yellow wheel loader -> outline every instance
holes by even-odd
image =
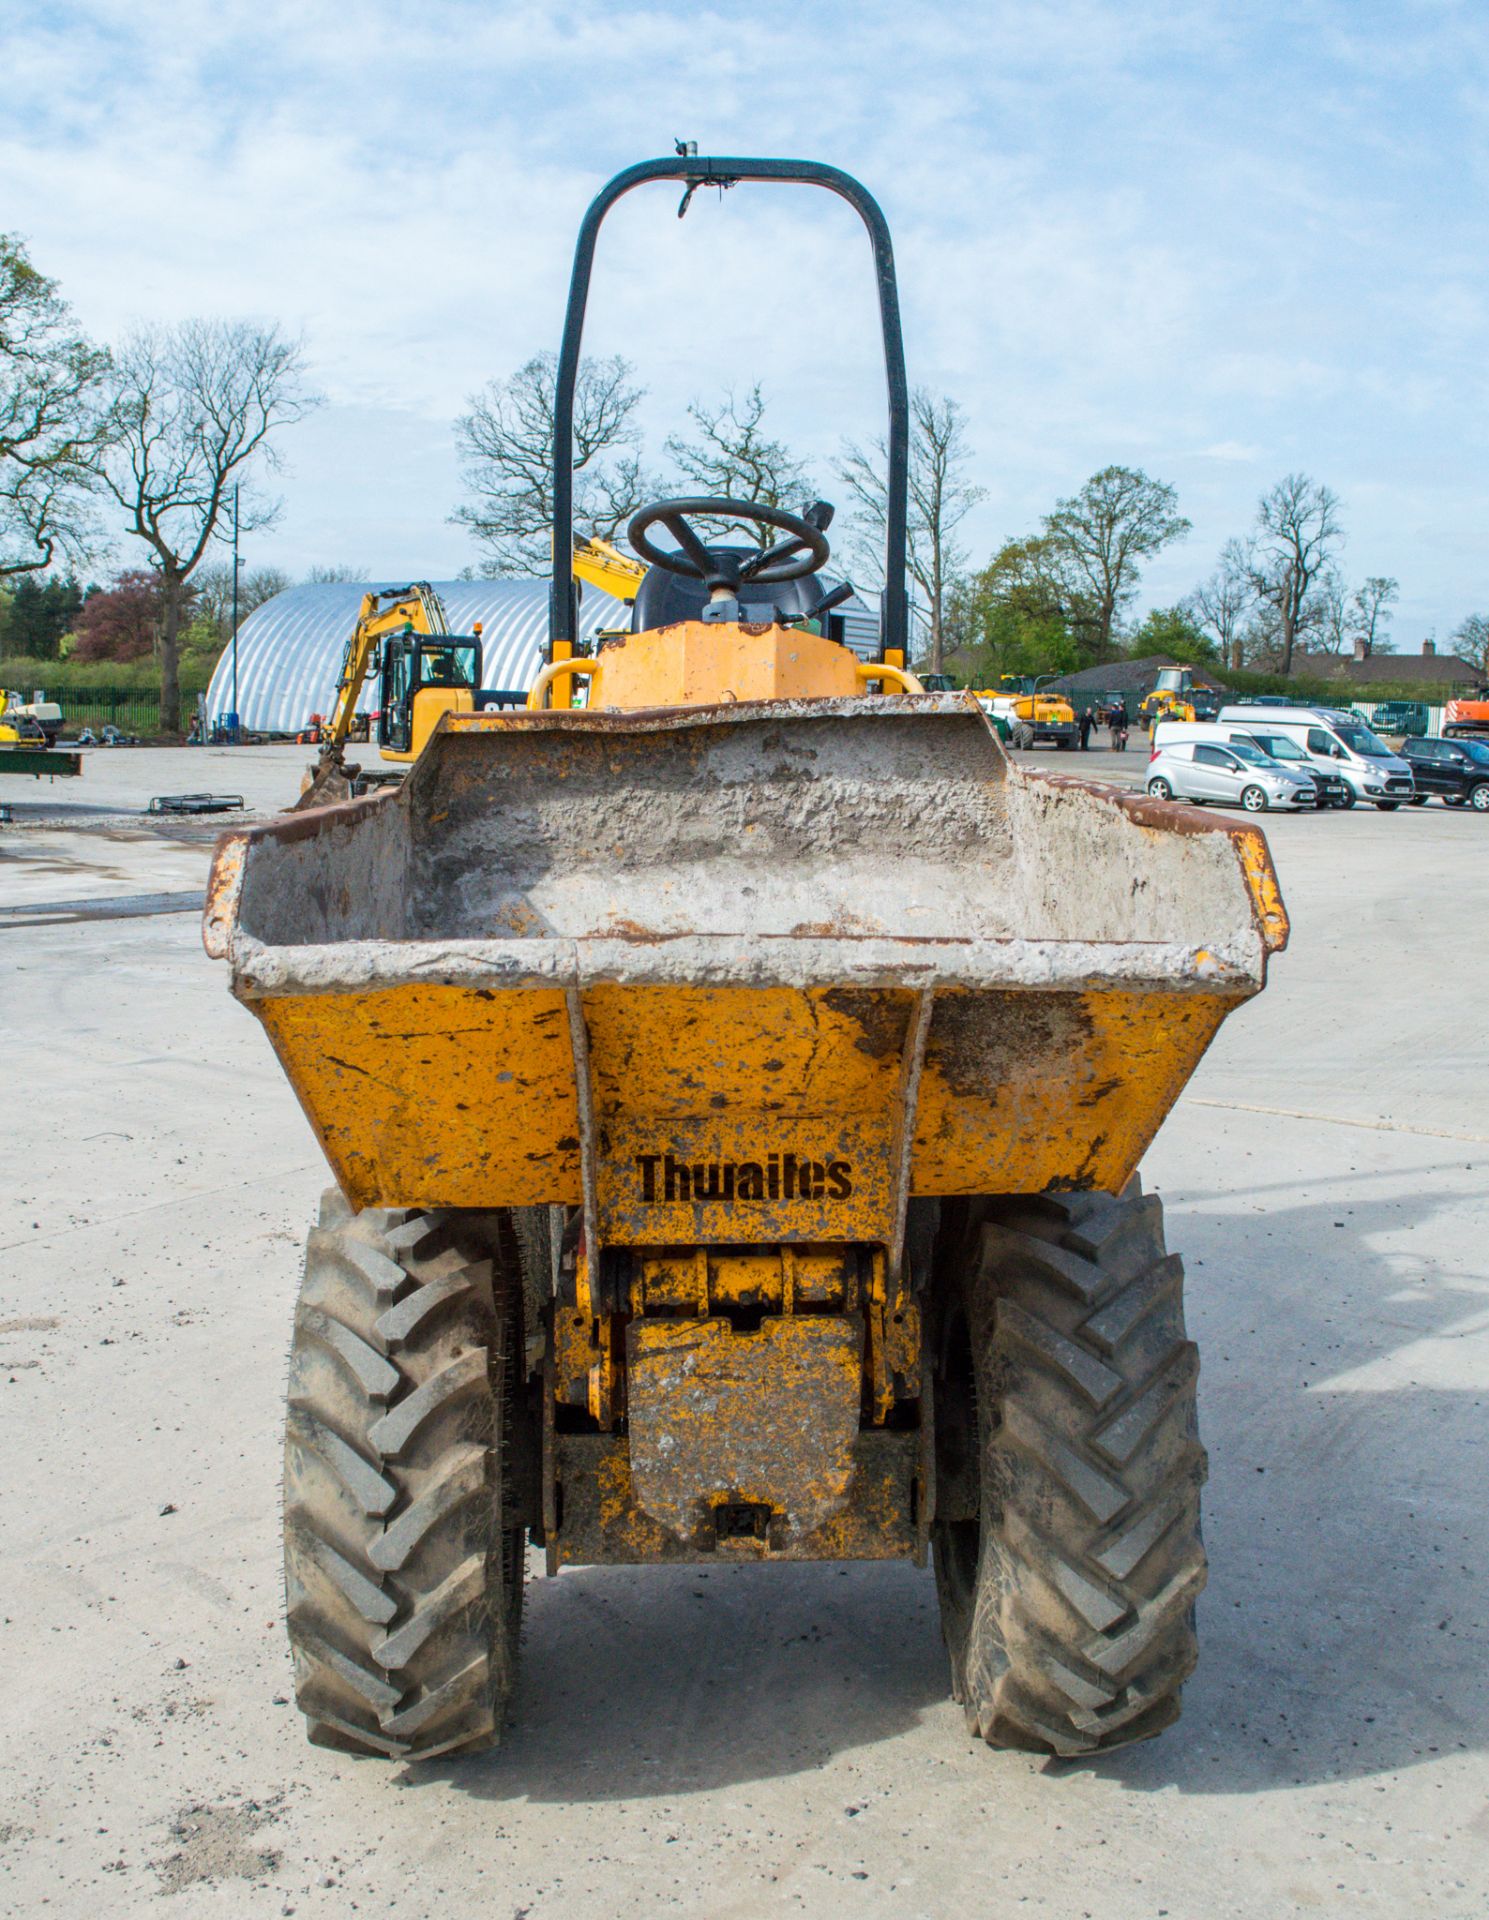
[[[1194,723],[1199,716],[1196,701],[1196,691],[1190,671],[1186,668],[1166,668],[1159,671],[1154,689],[1138,704],[1139,720],[1151,734],[1161,720]]]
[[[1157,1199],[1140,1193],[1137,1164],[1225,1015],[1260,989],[1287,925],[1259,828],[1011,765],[974,696],[922,690],[905,668],[908,405],[890,240],[878,205],[853,178],[814,162],[683,157],[636,165],[602,190],[582,225],[556,382],[551,639],[525,712],[447,712],[401,787],[227,835],[210,883],[204,939],[275,1048],[336,1176],[309,1241],[290,1358],[284,1504],[287,1608],[298,1701],[317,1743],[416,1758],[493,1742],[513,1685],[527,1545],[557,1574],[570,1565],[934,1559],[953,1693],[991,1744],[1073,1756],[1147,1736],[1172,1721],[1195,1656],[1193,1606],[1204,1581],[1193,1348]],[[636,514],[627,539],[645,564],[629,632],[576,659],[570,440],[584,310],[598,229],[621,195],[650,183],[806,182],[842,196],[872,241],[888,376],[887,549],[880,658],[865,662],[821,631],[829,508],[797,514],[716,497],[659,500]],[[764,548],[709,535],[709,521],[767,527]]]

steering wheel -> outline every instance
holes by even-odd
[[[778,584],[804,577],[824,566],[831,551],[822,529],[811,519],[760,503],[744,502],[722,497],[685,497],[652,502],[638,511],[629,524],[627,537],[633,550],[647,563],[673,574],[702,581],[709,590],[735,590],[746,582]],[[708,548],[688,521],[692,515],[747,521],[781,530],[789,537],[744,558]],[[677,541],[680,551],[657,549],[646,536],[660,522]]]

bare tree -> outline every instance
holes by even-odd
[[[1257,595],[1275,616],[1280,672],[1290,673],[1294,648],[1317,603],[1312,590],[1343,538],[1337,496],[1325,486],[1298,472],[1285,476],[1259,501],[1251,578]]]
[[[907,527],[908,565],[915,593],[916,610],[924,624],[929,671],[941,673],[954,600],[960,602],[957,588],[965,573],[967,555],[956,534],[967,515],[985,496],[985,490],[967,480],[966,469],[971,456],[963,410],[952,397],[935,398],[923,387],[912,394]],[[887,512],[887,449],[881,438],[867,450],[852,442],[846,443],[839,473],[852,499],[857,530],[856,550],[873,576],[882,578]]]
[[[190,580],[221,530],[234,485],[240,485],[255,463],[275,470],[281,462],[270,436],[320,403],[306,384],[302,348],[273,327],[242,321],[199,320],[136,332],[118,352],[113,370],[112,451],[99,469],[106,488],[127,514],[128,531],[145,544],[161,580],[163,603],[160,712],[163,731],[179,732],[179,636]],[[240,529],[252,531],[272,522],[279,504],[250,494],[240,504]]]
[[[82,337],[55,283],[33,268],[19,239],[0,234],[0,579],[40,571],[62,557],[75,562],[88,556],[95,531],[89,496],[96,486],[95,461],[108,428],[103,386],[109,356]]]
[[[333,584],[362,583],[374,577],[366,567],[347,564],[314,565],[305,575],[305,584]]]
[[[451,519],[469,528],[482,549],[481,571],[486,577],[549,571],[553,520],[553,458],[556,357],[546,352],[531,359],[506,380],[494,380],[473,397],[456,428],[465,481],[474,498],[457,509]],[[606,360],[582,360],[576,382],[573,437],[575,531],[613,540],[655,486],[644,474],[636,451],[640,437],[633,417],[645,391],[633,384],[633,368],[619,355]]]
[[[1390,609],[1400,599],[1399,583],[1393,577],[1369,576],[1351,597],[1347,615],[1347,632],[1351,640],[1362,644],[1366,658],[1377,652],[1394,652],[1394,642],[1386,631],[1391,617]]]
[[[1341,655],[1350,641],[1348,588],[1344,576],[1337,567],[1330,565],[1322,570],[1306,603],[1300,625],[1317,634],[1320,651],[1333,655]]]
[[[1072,499],[1060,501],[1043,523],[1046,537],[1055,545],[1068,572],[1085,587],[1096,610],[1096,660],[1109,658],[1117,619],[1138,588],[1142,562],[1190,531],[1191,523],[1178,512],[1176,490],[1138,470],[1113,465],[1095,474]]]
[[[1189,595],[1183,604],[1202,630],[1210,634],[1218,644],[1222,660],[1233,670],[1244,665],[1244,635],[1247,618],[1256,600],[1252,583],[1250,557],[1243,543],[1233,539],[1224,545],[1216,571]]]
[[[219,639],[226,641],[231,635],[233,599],[232,582],[232,560],[204,562],[192,576],[194,616],[209,624]],[[258,607],[291,585],[290,577],[279,568],[267,566],[241,570],[238,585],[237,608],[240,622]]]
[[[1452,634],[1452,641],[1460,656],[1476,666],[1489,678],[1489,614],[1471,614],[1462,621]]]
[[[705,495],[726,497],[772,507],[800,510],[811,498],[812,482],[805,464],[782,442],[764,431],[766,404],[760,383],[756,382],[741,400],[731,389],[723,402],[710,409],[695,400],[687,411],[696,431],[690,439],[674,433],[665,441],[665,449],[681,477]],[[758,523],[740,521],[732,528],[767,547],[779,534]]]

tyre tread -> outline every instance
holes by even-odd
[[[327,1196],[309,1240],[291,1358],[286,1445],[285,1541],[287,1613],[299,1703],[316,1744],[393,1757],[424,1757],[490,1743],[496,1738],[515,1669],[522,1558],[520,1533],[510,1522],[503,1394],[499,1384],[510,1355],[521,1355],[520,1278],[505,1256],[505,1239],[474,1235],[465,1218],[377,1208],[356,1214],[335,1194]]]
[[[1182,1264],[1164,1246],[1161,1203],[1133,1186],[1128,1195],[1047,1195],[975,1201],[945,1246],[937,1288],[960,1299],[972,1342],[978,1403],[998,1410],[982,1430],[983,1524],[974,1593],[946,1623],[955,1692],[974,1731],[991,1744],[1073,1757],[1152,1736],[1178,1716],[1181,1687],[1195,1665],[1194,1604],[1207,1576],[1197,1506],[1206,1466],[1194,1416],[1199,1355],[1182,1328]],[[953,1602],[953,1587],[942,1580],[943,1611]]]

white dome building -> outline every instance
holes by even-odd
[[[251,733],[293,735],[305,727],[312,713],[329,714],[346,645],[367,593],[405,585],[407,581],[312,584],[293,587],[266,601],[240,622],[237,647],[237,709],[243,729]],[[453,633],[468,635],[482,622],[483,688],[527,693],[541,667],[548,631],[549,581],[507,578],[433,582]],[[580,598],[579,637],[586,642],[599,630],[629,628],[630,605],[586,583]],[[845,642],[867,659],[877,647],[877,617],[869,596],[855,595],[842,609]],[[216,668],[205,700],[208,722],[234,710],[232,646],[228,647]],[[377,707],[379,693],[375,680],[364,687],[357,703],[360,712]],[[835,583],[835,575],[822,574],[824,588]]]
[[[244,729],[264,734],[293,734],[304,728],[311,713],[330,711],[344,652],[365,595],[406,581],[301,585],[274,596],[240,622],[237,647],[237,709]],[[453,633],[470,634],[477,620],[482,623],[483,687],[527,693],[540,668],[548,630],[549,583],[543,580],[483,579],[433,582]],[[579,631],[585,640],[601,629],[628,626],[631,612],[626,604],[586,584],[581,600]],[[231,645],[216,666],[207,696],[208,719],[233,710],[233,662]],[[376,707],[378,690],[374,680],[361,691],[359,711]]]

